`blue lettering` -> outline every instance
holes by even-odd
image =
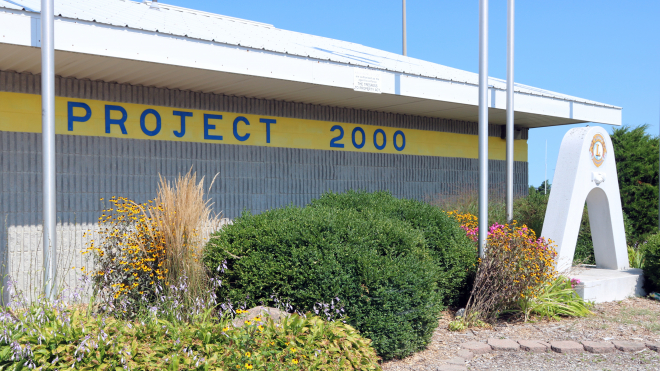
[[[68,131],[73,131],[73,122],[84,122],[88,121],[91,117],[92,112],[90,107],[86,104],[81,102],[68,102]],[[81,108],[85,110],[85,116],[74,116],[73,112],[74,108]]]
[[[366,140],[366,136],[364,131],[361,127],[357,127],[353,129],[352,134],[352,142],[355,148],[360,149],[365,145]],[[361,133],[362,139],[361,143],[359,145],[356,141],[356,134],[357,132]]]
[[[110,135],[111,131],[111,125],[116,125],[120,126],[122,134],[126,135],[127,133],[126,129],[124,124],[127,119],[127,112],[123,107],[115,105],[105,105],[105,132]],[[111,111],[119,111],[123,116],[119,119],[111,119]]]
[[[140,123],[142,130],[146,135],[150,136],[154,136],[160,132],[161,128],[161,118],[159,114],[156,110],[152,109],[146,109],[141,115],[140,119]],[[146,127],[146,115],[152,114],[156,119],[156,128],[150,131]]]
[[[174,135],[179,138],[183,137],[185,134],[185,129],[186,117],[192,117],[193,113],[191,112],[179,111],[173,111],[173,115],[178,116],[180,116],[181,121],[180,122],[181,127],[180,131],[173,131]]]
[[[249,126],[250,124],[246,117],[240,116],[234,120],[233,125],[233,133],[235,138],[240,141],[244,141],[248,139],[250,136],[249,132],[248,134],[247,132],[244,136],[240,136],[238,133],[238,127],[237,127],[239,122],[243,122],[247,125]]]
[[[406,143],[406,139],[405,135],[401,130],[397,130],[394,134],[393,138],[393,142],[394,146],[397,151],[402,151],[405,147]],[[397,136],[398,136],[400,135],[402,139],[402,143],[400,147],[398,146],[397,145]]]
[[[339,125],[335,125],[331,127],[331,132],[338,130],[339,131],[339,135],[333,138],[330,142],[330,147],[339,148],[344,148],[344,144],[340,143],[338,143],[338,141],[343,139],[344,133],[343,127]]]
[[[373,139],[374,145],[378,150],[381,150],[385,148],[386,144],[386,136],[385,132],[381,129],[377,129],[374,133]],[[377,140],[377,136],[379,133],[382,134],[383,139],[382,144],[383,145],[378,145]]]
[[[208,114],[204,114],[204,139],[207,140],[223,140],[223,137],[220,135],[213,135],[209,134],[209,130],[214,130],[216,126],[211,124],[210,125],[209,120],[213,119],[222,120],[222,115]]]
[[[271,119],[261,118],[260,121],[261,123],[265,123],[266,125],[266,130],[267,128],[266,135],[267,143],[270,143],[271,141],[271,124],[276,124],[276,120],[275,119]]]

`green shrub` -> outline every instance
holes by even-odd
[[[377,352],[384,358],[403,357],[426,346],[437,323],[437,316],[443,305],[460,297],[458,290],[467,290],[466,282],[475,262],[474,246],[457,224],[438,209],[417,201],[399,200],[387,193],[348,192],[342,195],[329,193],[305,208],[289,207],[272,210],[256,215],[246,213],[214,235],[205,252],[205,263],[213,271],[226,260],[227,264],[219,294],[235,303],[246,302],[248,306],[269,301],[273,294],[289,302],[299,311],[313,310],[317,303],[339,298],[345,309],[348,321],[366,337],[372,339]]]
[[[588,210],[585,204],[578,234],[574,256],[574,265],[581,264],[587,264],[592,265],[596,264],[591,229],[589,221]]]
[[[546,211],[549,195],[537,190],[533,187],[530,187],[528,196],[518,198],[514,200],[514,219],[518,222],[517,225],[526,225],[536,233],[540,238]],[[503,220],[498,222],[503,225],[507,222]]]
[[[409,223],[411,227],[422,232],[425,240],[426,247],[430,249],[435,259],[441,268],[438,280],[438,285],[444,292],[444,302],[448,305],[458,305],[467,300],[469,294],[471,279],[476,269],[476,247],[465,235],[465,231],[461,229],[455,219],[448,216],[445,211],[426,203],[415,200],[394,198],[389,192],[380,192],[370,193],[355,191],[350,191],[342,194],[327,193],[320,198],[311,202],[310,207],[328,206],[343,209],[351,209],[361,212],[368,211],[378,213],[385,217],[405,223]]]
[[[648,241],[640,247],[644,253],[644,264],[645,288],[647,292],[656,292],[660,291],[660,234],[656,234],[649,237]]]

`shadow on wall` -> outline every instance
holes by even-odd
[[[9,304],[12,295],[22,291],[22,297],[31,302],[35,301],[43,293],[44,281],[43,240],[42,225],[11,226],[2,228],[7,237],[6,241],[8,248],[3,248],[0,252],[2,275],[2,304]],[[90,272],[94,272],[94,264],[91,254],[82,254],[92,241],[98,241],[99,237],[98,231],[102,227],[97,224],[57,224],[57,271],[56,276],[57,288],[62,294],[63,300],[67,301],[70,295],[80,295],[83,288],[82,296],[90,297],[92,288],[85,282],[85,276]],[[225,226],[233,223],[229,218],[222,218],[217,225],[203,231],[203,239],[208,240],[210,234]]]
[[[30,302],[35,301],[43,292],[44,283],[43,234],[41,225],[13,226],[5,225],[3,233],[6,237],[0,257],[2,264],[3,285],[2,298],[4,304],[9,303],[12,295],[21,293],[21,297]],[[94,233],[86,237],[85,234],[96,225],[84,224],[57,224],[57,249],[56,253],[57,265],[56,281],[58,289],[63,291],[63,299],[67,300],[69,293],[79,292],[84,274],[83,268],[91,268],[89,258],[81,253],[89,241],[93,239]]]

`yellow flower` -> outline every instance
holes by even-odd
[[[297,349],[295,348],[291,348],[291,353],[296,353]]]
[[[246,363],[245,366],[246,369],[251,369],[253,368],[252,364],[248,363]]]
[[[298,360],[294,358],[295,359],[292,359],[291,363],[295,365],[296,364],[298,364]]]
[[[251,358],[251,352],[247,352],[246,351],[245,356],[249,358],[250,356]]]

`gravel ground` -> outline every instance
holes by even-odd
[[[660,343],[660,302],[644,298],[635,298],[617,302],[597,304],[593,310],[595,314],[587,318],[565,319],[558,321],[530,321],[526,323],[499,322],[491,328],[478,328],[460,332],[448,332],[447,325],[453,318],[453,311],[445,311],[427,349],[402,360],[387,361],[383,365],[383,371],[434,371],[440,369],[456,356],[461,344],[470,341],[479,341],[486,342],[488,338],[495,338],[519,340],[530,339],[549,341],[567,340],[580,341],[585,340],[600,341],[621,340],[655,342]],[[619,351],[609,354],[592,354],[587,352],[570,355],[554,353],[531,354],[523,351],[513,352],[494,352],[476,356],[465,364],[468,370],[550,370],[554,371],[571,370],[660,370],[660,354],[647,349],[642,351],[628,353]]]

